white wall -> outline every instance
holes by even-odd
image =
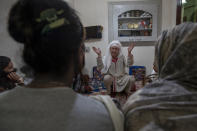
[[[63,0],[67,2],[68,2],[71,7],[74,8],[74,0]]]
[[[22,51],[22,45],[20,44],[16,44],[16,43],[9,35],[7,31],[7,27],[8,13],[11,7],[16,0],[1,0],[0,3],[0,55],[2,55],[7,56],[11,58],[15,66],[18,67],[22,65],[21,53]]]
[[[176,1],[178,0],[162,0],[162,29],[164,29],[162,30],[171,28],[176,25]]]
[[[103,54],[104,55],[106,48],[108,44],[108,2],[122,1],[126,1],[124,0],[74,0],[74,8],[79,12],[78,16],[79,15],[84,26],[88,26],[101,25],[104,27],[103,34],[103,38],[99,41],[92,42],[88,42],[87,41],[86,46],[90,47],[90,49],[94,46],[100,48]],[[133,51],[134,57],[134,65],[141,65],[146,66],[147,70],[147,74],[150,74],[152,70],[152,66],[154,57],[154,46],[136,46]],[[162,29],[165,29],[170,28],[175,25],[176,17],[176,0],[162,0]],[[86,53],[86,64],[85,68],[87,69],[90,74],[91,72],[92,67],[96,65],[96,55],[92,50],[88,53]],[[127,49],[125,46],[123,49],[124,54],[127,55]],[[133,0],[127,0],[130,1],[135,1]]]

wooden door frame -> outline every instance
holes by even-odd
[[[176,15],[177,13],[176,18],[176,25],[180,24],[181,22],[182,8],[182,0],[177,0],[177,11]]]

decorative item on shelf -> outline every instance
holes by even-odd
[[[134,24],[132,23],[128,23],[128,29],[133,29],[134,28]]]
[[[138,10],[136,10],[135,15],[136,17],[140,17],[140,11]]]
[[[144,28],[141,23],[142,22],[138,22],[139,28],[140,29],[144,29]]]
[[[147,20],[145,21],[147,26],[151,25],[150,24],[150,20]]]
[[[120,17],[123,18],[124,18],[124,14],[121,14]]]
[[[149,13],[145,12],[141,15],[139,16],[142,17],[151,17],[151,15]]]
[[[149,13],[147,13],[146,17],[151,17],[153,16]]]
[[[142,19],[141,24],[144,30],[146,24],[147,23],[143,20]]]
[[[134,29],[138,29],[139,27],[140,26],[136,23],[134,23]]]
[[[132,11],[129,11],[130,15],[129,17],[132,17]]]
[[[149,36],[149,32],[147,31],[145,31],[144,34],[144,36]]]
[[[151,25],[153,22],[151,17],[150,20]]]
[[[150,29],[152,29],[152,23],[150,23],[149,26]]]
[[[119,31],[119,36],[122,37],[126,37],[131,36],[131,32],[127,31],[126,32],[124,31]]]
[[[133,11],[131,11],[131,17],[135,17],[135,12]]]
[[[139,31],[132,31],[131,36],[135,37],[138,36],[139,36]]]
[[[140,36],[144,36],[144,31],[140,31]]]
[[[124,17],[127,17],[127,15],[128,14],[124,13]]]
[[[122,29],[128,29],[128,23],[123,23],[122,25]]]
[[[122,29],[123,27],[122,28],[122,23],[119,23],[118,25],[118,29]]]
[[[150,36],[151,33],[150,32],[146,30],[143,30],[139,32],[139,35],[142,36]]]
[[[127,12],[126,15],[126,17],[130,17],[130,12]]]

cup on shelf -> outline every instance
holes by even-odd
[[[149,26],[150,29],[152,29],[152,23],[150,23]]]
[[[128,29],[128,23],[123,23],[122,25],[122,29]]]
[[[132,23],[128,23],[128,29],[133,29],[134,28],[134,24]]]
[[[140,11],[138,9],[135,14],[136,17],[140,17]]]
[[[122,15],[119,17],[124,18],[124,14],[120,14]]]
[[[131,17],[132,17],[136,16],[135,15],[134,11],[131,11],[131,15],[130,13]]]
[[[126,15],[126,17],[130,17],[130,12],[127,12]]]

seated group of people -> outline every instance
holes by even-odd
[[[108,46],[107,50],[103,60],[102,57],[101,50],[98,48],[94,47],[92,48],[94,52],[98,55],[97,60],[97,70],[104,76],[103,80],[104,84],[104,86],[107,90],[106,94],[110,95],[112,89],[112,87],[114,92],[124,92],[127,94],[129,93],[131,88],[134,87],[134,83],[135,81],[134,77],[127,74],[126,67],[132,66],[133,64],[133,56],[131,53],[132,49],[134,48],[134,44],[132,43],[128,48],[128,55],[127,62],[122,52],[122,47],[120,42],[116,40],[113,40]],[[89,89],[89,91],[94,90],[89,88],[87,89],[86,90],[88,83],[89,80],[88,75],[84,75],[81,73],[76,75],[74,83],[74,90],[76,90],[78,92],[84,92],[85,89],[86,93]],[[77,86],[77,83],[82,83],[85,85],[87,85],[83,87],[85,88],[81,88]]]
[[[156,43],[155,52],[155,65],[158,70],[158,80],[146,86],[130,96],[126,104],[122,107],[122,111],[118,109],[108,95],[104,96],[94,96],[88,97],[76,93],[70,88],[72,84],[74,75],[80,73],[84,65],[85,52],[84,48],[85,32],[83,26],[75,12],[65,1],[59,0],[18,0],[12,7],[9,14],[8,25],[8,29],[10,36],[18,42],[24,45],[23,56],[24,62],[34,70],[35,74],[35,78],[29,85],[23,86],[19,86],[11,90],[0,93],[0,131],[55,131],[53,130],[62,131],[116,131],[161,130],[195,130],[197,121],[197,80],[196,82],[197,74],[197,24],[193,23],[185,23],[163,32]],[[133,80],[132,76],[125,75],[124,67],[133,63],[133,56],[130,51],[135,47],[131,44],[128,49],[128,58],[127,63],[121,51],[121,44],[117,41],[113,41],[109,46],[108,50],[102,62],[101,51],[95,47],[93,49],[98,55],[97,61],[99,69],[106,74],[105,78],[105,84],[107,88],[113,83],[117,91],[128,91],[128,87],[132,86]],[[12,67],[9,67],[10,60],[5,60],[5,65],[1,67],[1,77],[3,73],[9,78],[14,80],[14,84],[23,82],[17,77]]]

